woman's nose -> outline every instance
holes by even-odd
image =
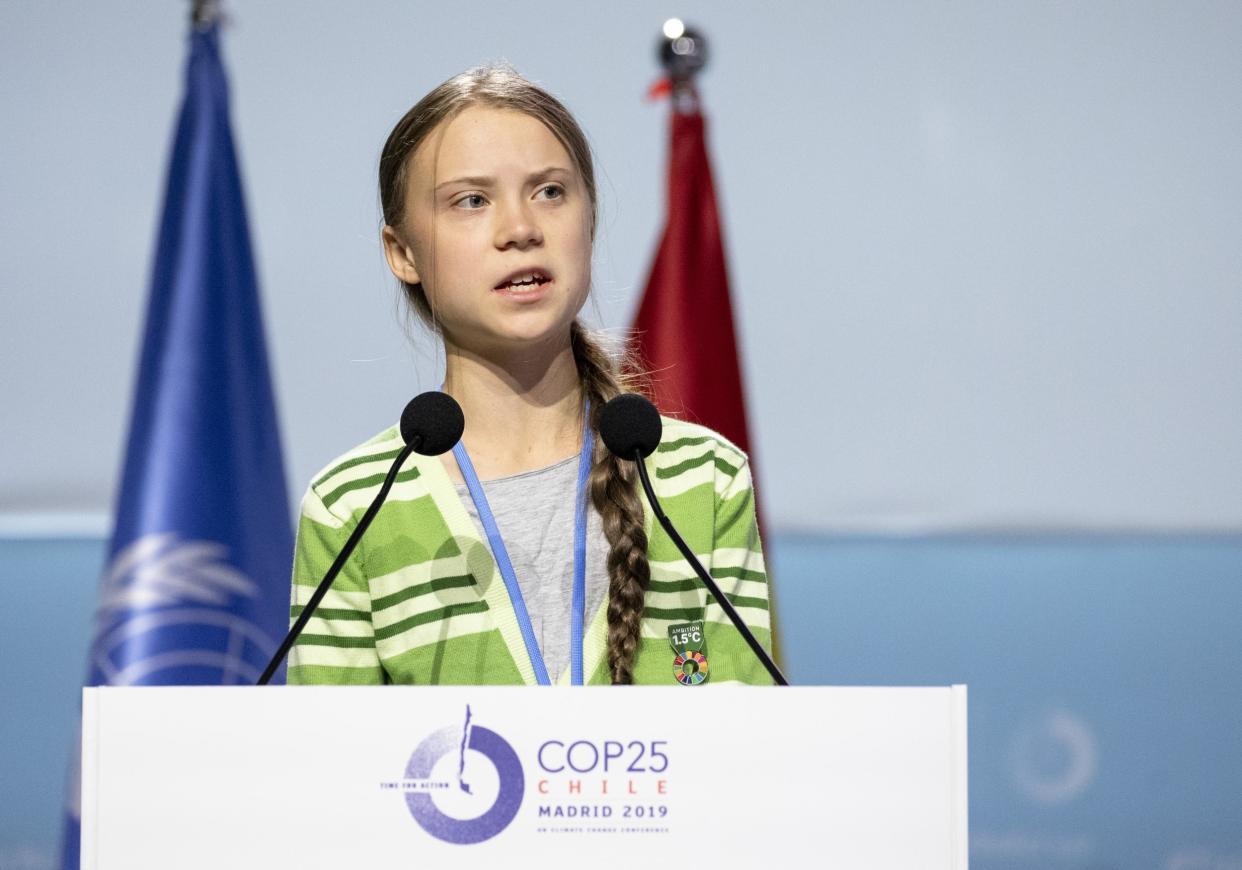
[[[496,246],[501,249],[513,247],[524,249],[530,246],[542,244],[543,240],[542,231],[529,205],[525,203],[511,205],[501,210],[496,239]]]

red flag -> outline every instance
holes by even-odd
[[[672,114],[667,223],[634,324],[630,350],[648,375],[651,397],[663,413],[704,425],[718,432],[748,453],[750,449],[740,364],[730,302],[723,243],[704,132],[705,120],[697,108],[687,113],[677,111],[675,102]]]
[[[690,111],[678,111],[679,100],[673,99],[666,226],[634,324],[628,350],[645,371],[649,395],[663,413],[705,425],[723,435],[749,454],[750,446],[739,355],[733,321],[723,243],[705,137],[705,122],[692,93],[694,108]],[[769,600],[774,659],[781,661],[774,600]],[[753,456],[751,462],[752,483],[755,478]]]

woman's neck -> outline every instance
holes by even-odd
[[[446,366],[445,389],[461,405],[465,418],[463,441],[479,479],[488,480],[551,465],[576,454],[581,447],[582,402],[579,375],[570,342],[541,352],[529,349],[503,357],[487,357],[458,348],[446,341]],[[451,452],[442,457],[451,478],[460,483],[461,475]]]

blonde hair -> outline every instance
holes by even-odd
[[[477,66],[440,84],[413,106],[397,123],[385,143],[379,163],[379,188],[384,222],[395,229],[404,221],[405,192],[415,152],[437,127],[470,106],[484,106],[519,111],[542,122],[566,149],[587,191],[590,207],[590,238],[594,241],[598,210],[596,185],[590,146],[580,126],[560,101],[506,65]],[[591,501],[600,515],[610,549],[606,562],[609,580],[608,625],[608,663],[612,684],[632,684],[634,660],[639,646],[641,621],[650,577],[642,504],[636,492],[636,474],[631,462],[618,460],[605,448],[596,433],[589,482]],[[570,338],[583,396],[591,400],[591,428],[598,434],[598,416],[605,402],[629,388],[630,380],[587,328],[577,320],[572,323]],[[423,322],[434,326],[435,314],[422,284],[401,281],[405,297]]]

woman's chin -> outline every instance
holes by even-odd
[[[511,318],[502,323],[495,324],[482,335],[477,336],[480,350],[485,346],[492,351],[512,352],[526,350],[558,350],[569,345],[572,317],[568,319],[541,317]]]

